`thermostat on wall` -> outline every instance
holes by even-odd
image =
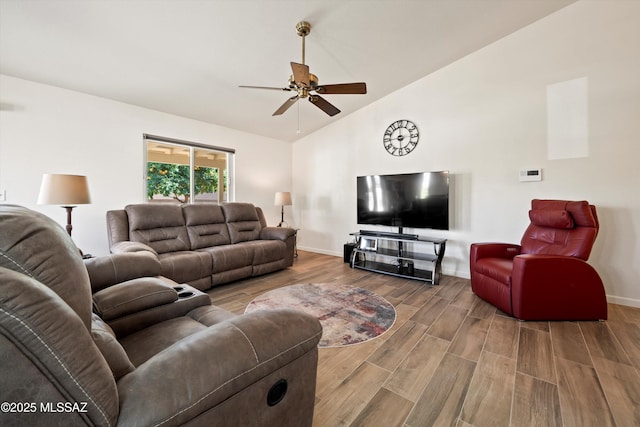
[[[542,179],[542,170],[540,169],[529,169],[525,170],[521,170],[519,173],[519,181],[523,182],[536,181],[541,181]]]

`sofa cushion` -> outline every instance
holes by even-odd
[[[182,251],[191,249],[188,234],[186,228],[181,206],[174,204],[148,203],[144,204],[129,205],[125,207],[129,222],[129,233],[131,241],[144,243],[151,247],[159,254],[170,252]]]
[[[255,241],[241,243],[243,245],[250,246],[253,251],[253,265],[257,265],[275,261],[282,260],[286,257],[287,244],[280,240],[253,240]]]
[[[513,262],[511,259],[495,258],[481,258],[475,262],[475,272],[489,277],[501,283],[509,285],[511,284],[512,271],[513,267]]]
[[[565,210],[569,212],[576,226],[583,227],[598,227],[598,221],[594,206],[589,205],[588,201],[576,201],[554,200],[533,199],[531,205],[533,210]]]
[[[42,214],[19,206],[0,203],[0,266],[21,272],[37,280],[52,290],[68,304],[82,320],[88,331],[91,323],[91,293],[88,274],[77,247],[63,228]]]
[[[193,250],[221,245],[230,244],[230,240],[229,233],[222,208],[218,205],[210,204],[192,204],[183,206],[183,211],[190,243]]]
[[[168,253],[160,254],[159,258],[161,266],[161,275],[170,278],[176,282],[192,284],[199,289],[203,288],[200,286],[196,286],[194,282],[198,281],[203,278],[209,279],[212,273],[212,262],[211,258],[207,253],[199,251],[179,251]],[[207,284],[207,289],[210,285],[210,280]]]
[[[132,363],[137,367],[146,361],[151,357],[157,354],[183,339],[207,328],[205,325],[189,317],[185,316],[167,320],[153,325],[121,339],[121,343]],[[198,369],[194,365],[192,369]]]
[[[119,210],[111,210],[106,213],[109,246],[111,246],[118,242],[130,240],[129,233],[127,213],[123,208]]]
[[[250,266],[253,264],[254,256],[254,247],[247,242],[238,244],[213,247],[200,250],[203,253],[209,254],[212,260],[214,274],[226,271],[234,270],[240,268]]]
[[[110,367],[95,344],[89,331],[75,311],[54,291],[36,279],[0,266],[0,330],[0,352],[2,356],[2,397],[11,397],[14,401],[50,399],[55,395],[71,402],[87,402],[86,413],[82,413],[85,425],[115,425],[118,417],[118,392]],[[14,417],[15,425],[37,425],[26,421]],[[63,276],[57,268],[50,268],[52,274]],[[1,416],[0,425],[12,420]],[[4,375],[11,369],[12,375]],[[91,325],[91,316],[89,312],[89,325]],[[88,283],[81,287],[88,289]],[[91,304],[87,301],[88,311]],[[52,389],[55,384],[55,394]]]
[[[116,381],[122,377],[135,369],[123,348],[117,340],[113,331],[110,326],[106,323],[97,315],[93,314],[92,320],[91,333],[92,337],[98,348],[106,360],[111,370]]]
[[[206,326],[212,326],[214,325],[230,319],[236,317],[237,315],[222,308],[217,306],[209,305],[211,306],[207,306],[199,307],[191,311],[186,315]]]
[[[237,243],[259,239],[260,231],[262,228],[255,206],[249,203],[230,203],[221,205],[228,227],[231,243]]]
[[[533,224],[541,227],[545,227],[563,229],[570,229],[574,228],[574,221],[568,211],[564,210],[549,210],[530,210],[529,215],[530,219]]]
[[[589,256],[592,245],[584,245],[584,241],[593,241],[598,231],[598,223],[594,208],[585,201],[577,202],[558,200],[545,200],[533,199],[530,213],[531,223],[525,232],[521,240],[522,254],[538,254],[568,256],[576,257],[586,261]]]

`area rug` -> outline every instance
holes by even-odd
[[[396,316],[395,308],[384,298],[366,289],[339,284],[324,283],[322,284],[299,284],[272,290],[254,299],[246,308],[245,313],[261,310],[270,310],[284,308],[291,308],[305,312],[318,318],[323,328],[323,334],[318,347],[338,347],[356,344],[376,338],[384,333],[393,326]]]

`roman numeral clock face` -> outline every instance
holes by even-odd
[[[397,120],[387,127],[383,137],[383,144],[388,153],[395,156],[403,156],[408,154],[414,150],[418,143],[419,139],[419,132],[417,127],[413,122],[406,120]]]

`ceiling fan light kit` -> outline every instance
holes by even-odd
[[[252,86],[239,86],[243,88],[264,89],[270,90],[291,91],[297,92],[296,95],[286,100],[273,114],[273,116],[281,115],[286,111],[301,98],[307,98],[314,105],[330,116],[334,116],[341,112],[338,108],[322,97],[318,94],[367,94],[365,82],[323,85],[319,85],[319,81],[317,76],[309,72],[309,66],[305,64],[305,38],[310,33],[311,27],[310,23],[306,21],[301,21],[296,24],[296,32],[302,39],[302,63],[291,62],[292,74],[289,79],[289,83],[287,87],[282,88],[274,87]]]

